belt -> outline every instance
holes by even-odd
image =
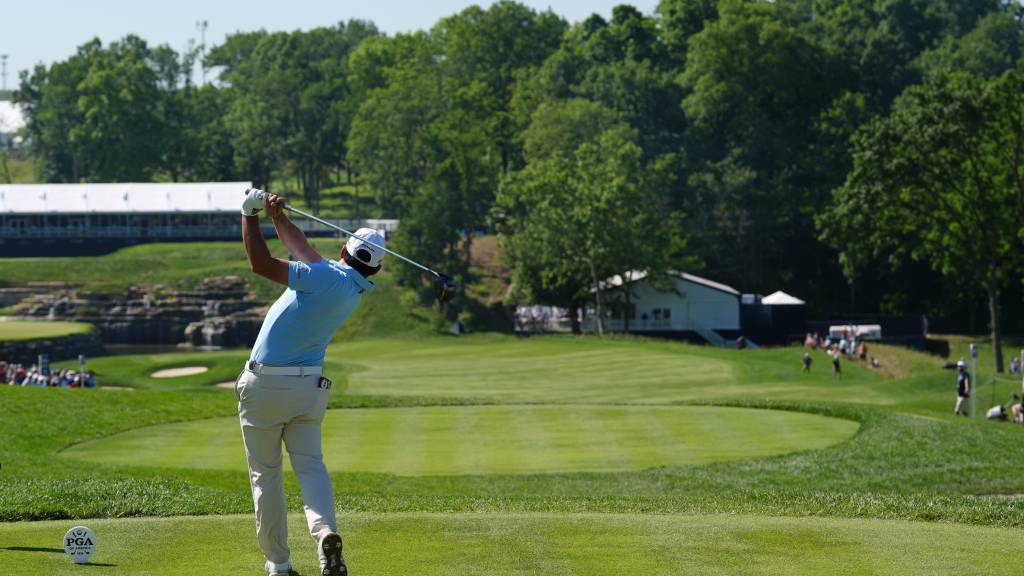
[[[298,376],[322,376],[323,371],[322,366],[272,366],[266,365],[250,360],[245,364],[245,369],[256,374],[263,375]]]

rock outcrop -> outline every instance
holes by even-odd
[[[98,328],[103,342],[110,344],[187,344],[215,346],[247,346],[253,343],[258,332],[265,307],[248,289],[247,281],[238,277],[206,278],[195,291],[167,291],[158,286],[134,286],[121,295],[104,294],[67,287],[41,294],[37,293],[22,300],[13,307],[17,316],[87,322]]]
[[[105,355],[105,350],[98,331],[94,330],[87,333],[75,334],[66,336],[26,341],[4,342],[0,343],[0,358],[6,362],[19,363],[28,366],[37,363],[39,354],[47,354],[51,362],[78,358],[79,354],[83,354],[88,358]]]

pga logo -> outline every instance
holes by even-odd
[[[75,564],[84,564],[88,563],[96,548],[96,537],[93,531],[86,527],[78,526],[69,530],[64,537],[64,550],[70,557]]]

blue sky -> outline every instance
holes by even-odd
[[[381,30],[390,33],[427,28],[439,19],[473,4],[487,5],[491,3],[462,0],[374,0],[355,2],[348,0],[181,0],[156,2],[149,0],[11,0],[0,5],[0,54],[9,54],[7,88],[16,88],[18,70],[29,68],[39,62],[49,63],[66,58],[81,44],[97,36],[106,43],[133,32],[155,44],[165,43],[180,51],[191,37],[198,39],[196,21],[208,20],[207,45],[219,44],[227,34],[241,30],[293,30],[329,25],[351,18],[373,20]],[[613,6],[623,2],[611,0],[520,0],[537,9],[550,9],[571,21],[578,21],[595,12],[608,16]],[[639,0],[630,3],[646,13],[652,13],[658,0]]]

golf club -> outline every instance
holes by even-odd
[[[439,302],[445,303],[450,301],[456,296],[457,286],[454,280],[448,276],[440,273],[374,242],[360,237],[365,242],[379,248],[392,255],[434,276],[434,286],[435,296]],[[345,234],[350,237],[355,236],[354,233],[286,203],[283,208],[289,211],[307,218]],[[264,194],[263,200],[265,204],[268,193],[264,191],[258,191]]]

